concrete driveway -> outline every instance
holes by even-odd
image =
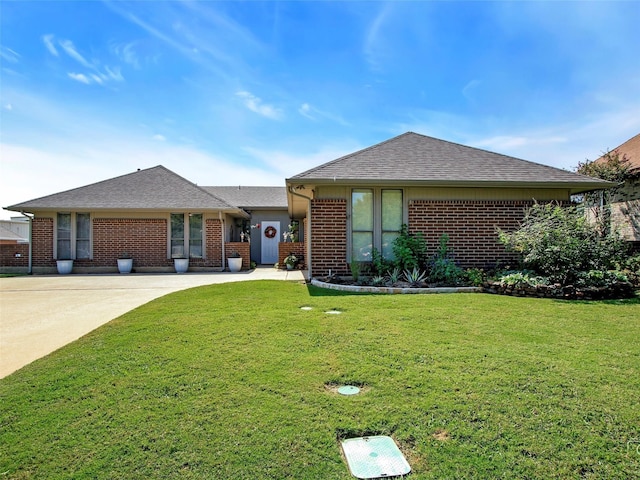
[[[221,283],[263,279],[294,280],[304,281],[303,273],[299,271],[279,271],[270,266],[247,272],[230,273],[226,272],[214,273],[102,275],[61,275],[0,278],[0,379],[37,359],[42,357],[75,340],[115,318],[154,299],[176,291],[198,286]]]

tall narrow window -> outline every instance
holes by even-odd
[[[370,261],[372,252],[373,244],[374,217],[373,190],[369,189],[358,189],[352,191],[352,258],[357,261]]]
[[[203,258],[203,214],[189,214],[189,256],[193,258]]]
[[[393,251],[393,242],[399,235],[403,220],[403,199],[402,190],[382,190],[381,199],[381,208],[382,214],[381,227],[382,231],[381,246],[381,251],[383,258],[390,260],[394,258]]]
[[[86,213],[76,213],[76,259],[88,259],[91,257],[90,238],[91,227],[90,224],[90,214]]]
[[[185,237],[184,218],[184,214],[171,214],[171,231],[170,235],[171,239],[171,244],[170,249],[172,258],[179,257],[183,257],[186,255],[185,248]]]
[[[71,213],[57,213],[57,259],[72,259],[71,242]]]

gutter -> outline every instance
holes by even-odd
[[[311,243],[311,232],[312,228],[311,219],[311,202],[312,198],[302,195],[296,192],[294,187],[290,186],[289,185],[288,190],[290,194],[307,200],[308,204],[307,212],[308,212],[307,222],[308,230],[305,234],[305,241],[307,245],[306,251],[307,249],[308,267],[308,279],[311,280],[312,278],[312,266]]]
[[[33,220],[34,216],[27,213],[21,210],[21,214],[29,219],[29,238],[28,261],[28,274],[30,275],[32,274],[33,242],[32,236],[33,226]]]

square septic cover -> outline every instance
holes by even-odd
[[[342,442],[342,448],[349,468],[353,476],[362,479],[369,479],[399,476],[408,474],[412,469],[401,452],[391,437],[385,436],[372,436],[347,439]]]

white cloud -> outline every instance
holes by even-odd
[[[124,44],[112,44],[111,47],[114,53],[119,57],[126,63],[132,66],[136,69],[140,69],[140,62],[137,53],[135,49],[137,42],[131,42]]]
[[[238,91],[235,95],[244,100],[244,104],[248,109],[265,117],[276,120],[281,119],[283,115],[281,110],[269,104],[264,104],[260,98],[255,96],[247,91]]]
[[[157,141],[162,141],[162,142],[166,141],[166,137],[160,134],[157,134],[153,136],[153,139]]]
[[[1,58],[11,63],[17,63],[19,62],[20,54],[9,48],[4,46],[0,46],[0,58]]]
[[[315,119],[311,114],[311,108],[309,104],[307,103],[303,103],[305,104],[302,104],[298,111],[300,114],[312,120],[316,120]]]
[[[311,120],[317,120],[321,117],[336,123],[343,126],[350,126],[350,124],[341,117],[319,109],[313,106],[308,103],[304,103],[299,107],[298,112],[299,114]]]
[[[390,12],[391,4],[387,3],[378,13],[371,24],[369,26],[364,40],[363,51],[365,58],[372,70],[377,71],[383,70],[380,61],[383,54],[383,40],[381,32],[382,27],[386,21]]]
[[[83,66],[92,69],[96,67],[93,64],[87,61],[77,50],[74,45],[72,41],[68,40],[61,40],[59,43],[60,45],[67,54],[67,55],[75,60]]]
[[[59,56],[59,54],[53,42],[54,35],[52,34],[47,34],[42,37],[42,39],[48,51],[53,55],[57,57]]]
[[[8,103],[4,105],[4,109],[9,111],[13,110],[13,107],[11,103]]]
[[[82,83],[87,84],[87,85],[91,83],[91,81],[86,75],[79,73],[68,73],[68,76],[72,79]]]

